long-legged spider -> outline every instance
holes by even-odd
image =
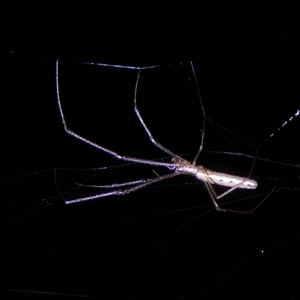
[[[145,123],[137,106],[137,94],[139,79],[143,70],[160,67],[158,65],[145,67],[136,67],[95,63],[83,63],[87,64],[118,68],[131,69],[137,70],[137,77],[134,92],[134,111],[140,123],[143,127],[153,145],[172,157],[171,163],[168,163],[127,156],[124,156],[114,151],[100,145],[80,135],[68,128],[62,108],[60,97],[59,84],[59,60],[56,60],[56,88],[57,100],[60,114],[63,124],[65,132],[70,135],[102,151],[107,153],[120,160],[127,162],[133,162],[139,164],[144,164],[159,167],[165,167],[173,172],[152,178],[126,182],[121,184],[113,184],[106,186],[111,191],[98,193],[94,195],[69,200],[65,200],[65,204],[69,204],[97,199],[114,195],[125,195],[136,191],[150,185],[180,175],[191,175],[204,182],[206,188],[217,211],[240,213],[249,214],[255,211],[270,195],[274,189],[263,198],[255,207],[250,210],[237,210],[220,207],[216,201],[237,189],[256,189],[258,183],[254,180],[250,179],[256,159],[254,159],[251,170],[248,177],[242,177],[213,171],[208,169],[201,165],[196,165],[197,160],[203,148],[205,133],[205,127],[207,118],[204,108],[196,78],[194,67],[192,62],[189,63],[193,74],[203,115],[203,127],[200,145],[198,150],[192,162],[184,159],[165,147],[155,139]],[[214,184],[229,187],[228,190],[218,196],[213,186]]]

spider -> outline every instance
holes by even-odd
[[[112,150],[102,146],[80,135],[68,128],[62,108],[59,89],[59,60],[56,60],[56,90],[57,100],[60,116],[62,120],[64,131],[75,138],[100,150],[109,154],[115,158],[127,162],[133,162],[139,164],[144,164],[152,166],[168,168],[172,172],[164,175],[152,178],[126,182],[119,184],[113,184],[105,186],[111,191],[98,193],[94,195],[69,200],[65,200],[65,204],[69,204],[97,199],[114,195],[125,195],[136,191],[152,184],[180,175],[191,175],[204,182],[205,186],[214,205],[217,211],[229,212],[245,214],[249,214],[253,212],[274,192],[275,188],[264,197],[255,207],[250,210],[238,210],[221,207],[217,201],[237,189],[256,189],[258,183],[254,180],[250,179],[255,162],[254,159],[250,173],[248,177],[242,177],[213,171],[208,169],[201,165],[196,164],[198,158],[203,148],[206,120],[209,120],[205,113],[204,107],[197,82],[193,63],[189,62],[196,85],[198,96],[203,114],[203,127],[200,145],[198,150],[192,162],[185,159],[174,153],[156,140],[143,119],[137,105],[137,94],[139,79],[143,70],[160,67],[156,65],[145,67],[140,67],[106,64],[90,62],[82,62],[85,64],[109,67],[129,69],[137,70],[137,75],[134,92],[134,111],[140,123],[147,134],[149,139],[153,145],[172,157],[171,162],[169,163],[127,156],[124,156]],[[218,196],[213,185],[220,185],[230,188]]]

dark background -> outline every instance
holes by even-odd
[[[299,142],[299,117],[277,132],[278,128],[299,110],[297,51],[298,36],[293,32],[294,25],[290,23],[292,8],[278,3],[267,9],[248,6],[246,1],[218,8],[218,14],[214,14],[216,8],[210,8],[211,18],[206,17],[206,10],[191,14],[192,8],[177,14],[169,12],[167,17],[124,14],[122,18],[110,14],[110,18],[95,17],[83,11],[84,18],[69,17],[71,13],[64,15],[66,26],[46,26],[46,22],[11,30],[3,52],[1,119],[1,224],[0,231],[2,255],[1,268],[2,275],[1,288],[6,297],[56,298],[99,297],[106,299],[145,299],[149,298],[180,299],[296,299],[299,288]],[[168,163],[171,159],[152,146],[133,112],[133,93],[137,73],[133,71],[82,65],[82,61],[129,65],[133,66],[162,65],[158,70],[142,72],[138,95],[139,108],[147,124],[159,142],[187,159],[192,159],[200,142],[203,118],[194,85],[187,80],[191,77],[187,62],[193,60],[206,114],[214,123],[207,125],[203,152],[198,163],[214,170],[244,176],[248,176],[257,148],[259,157],[267,160],[257,160],[253,175],[260,185],[256,191],[235,191],[220,203],[241,200],[228,206],[240,209],[252,208],[275,187],[276,192],[251,216],[216,212],[203,184],[190,177],[179,177],[129,195],[66,206],[62,200],[97,193],[97,189],[76,189],[75,182],[106,184],[151,177],[164,174],[169,170],[147,166],[127,165],[67,135],[63,129],[57,106],[55,90],[55,61],[61,59],[60,81],[62,102],[69,127],[78,133],[121,154],[149,159],[162,158]],[[106,166],[110,168],[94,172],[83,169]],[[229,154],[224,152],[245,153],[249,158]],[[178,62],[184,62],[184,68],[179,67]]]

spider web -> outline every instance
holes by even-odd
[[[211,299],[240,297],[239,290],[245,290],[252,298],[258,294],[291,299],[298,293],[299,243],[299,146],[297,142],[300,118],[295,116],[298,110],[295,82],[288,65],[282,64],[270,69],[271,64],[253,61],[246,64],[203,61],[195,65],[197,77],[206,112],[212,123],[207,122],[203,152],[198,162],[211,169],[235,175],[247,176],[251,168],[257,146],[261,144],[252,177],[259,181],[259,189],[253,193],[238,191],[230,194],[221,203],[231,202],[237,208],[252,206],[276,186],[276,191],[254,215],[247,216],[216,212],[202,183],[190,177],[181,177],[124,197],[116,197],[65,207],[61,196],[70,198],[97,192],[97,190],[78,188],[73,182],[106,184],[156,176],[148,166],[124,165],[105,154],[67,136],[63,131],[55,100],[54,61],[49,59],[34,60],[13,56],[7,72],[9,95],[2,120],[3,157],[14,157],[2,169],[1,236],[3,248],[4,293],[16,295],[50,293],[62,296],[71,295],[81,297],[109,296],[118,299],[163,297],[167,299],[191,298]],[[69,127],[84,136],[123,154],[151,159],[165,156],[150,144],[133,112],[133,94],[136,72],[65,63],[61,78],[64,82],[62,97]],[[195,88],[187,78],[186,68],[165,66],[159,69],[142,73],[138,96],[138,103],[141,113],[156,139],[175,152],[191,159],[196,152],[201,138],[202,115]],[[95,167],[95,162],[102,170],[83,170]],[[159,174],[164,174],[164,169],[154,170]],[[282,126],[293,115],[293,120]],[[9,123],[4,115],[11,117]]]

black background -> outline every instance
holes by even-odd
[[[90,16],[89,24],[72,18],[68,26],[45,29],[42,35],[28,27],[12,31],[3,55],[3,85],[1,111],[1,192],[1,254],[2,291],[6,297],[56,298],[99,297],[106,299],[235,299],[296,299],[299,288],[299,165],[299,116],[277,132],[278,128],[299,110],[297,54],[297,38],[290,23],[290,8],[277,4],[270,10],[259,10],[242,3],[225,6],[225,11],[204,20],[204,11],[190,15],[192,8],[175,16],[170,12],[168,17],[125,15],[103,19]],[[162,175],[169,170],[148,166],[125,165],[108,155],[69,136],[64,132],[58,110],[55,91],[55,60],[61,58],[60,80],[62,103],[69,127],[90,140],[125,155],[150,159],[165,157],[164,162],[171,159],[151,144],[133,112],[133,94],[137,71],[81,65],[81,61],[87,61],[136,66],[163,65],[153,71],[142,71],[138,94],[138,102],[141,113],[156,139],[176,153],[186,155],[185,159],[192,159],[200,142],[203,118],[194,85],[189,83],[188,61],[193,61],[206,113],[213,123],[207,125],[203,152],[198,162],[214,170],[247,177],[257,148],[259,157],[270,161],[257,160],[253,175],[260,185],[257,191],[234,191],[220,203],[237,200],[231,207],[242,209],[253,207],[276,186],[276,191],[252,216],[216,212],[203,184],[190,177],[179,177],[125,196],[109,198],[66,206],[62,198],[74,198],[99,192],[82,188],[73,191],[75,182],[106,184],[156,176],[153,171]],[[252,157],[248,158],[223,153],[239,151]],[[109,169],[91,172],[83,169],[107,166]],[[218,130],[217,123],[230,131]],[[184,62],[185,69],[178,67],[178,62]],[[78,168],[73,171],[62,168]],[[232,133],[243,139],[235,138]]]

